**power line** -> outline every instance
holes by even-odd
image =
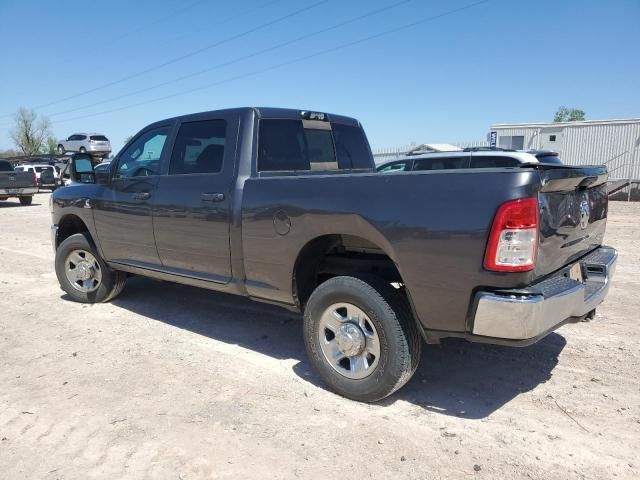
[[[172,20],[199,5],[208,1],[209,0],[198,0],[178,9],[175,9],[170,13],[148,23],[137,29],[130,30],[110,39],[110,41],[102,44],[101,46],[110,45],[116,43],[124,38],[134,35],[149,28],[151,26],[156,25],[170,19]]]
[[[169,60],[162,63],[138,72],[84,91],[46,104],[35,107],[36,109],[43,108],[57,104],[118,84],[157,70],[167,66],[192,57],[206,51],[273,25],[310,10],[328,2],[330,0],[321,0],[264,23],[250,29],[223,39]],[[0,118],[6,118],[12,114],[8,114]]]
[[[482,0],[432,16],[427,17],[390,29],[349,42],[294,59],[264,68],[191,89],[133,104],[113,109],[86,115],[65,119],[57,122],[62,123],[116,112],[191,93],[256,75],[287,66],[353,46],[417,26],[429,22],[464,11],[489,2],[491,0]]]
[[[259,50],[201,70],[131,92],[107,99],[60,112],[56,112],[46,116],[53,117],[75,112],[99,105],[111,102],[146,92],[184,80],[198,76],[218,69],[227,66],[294,44],[307,39],[364,19],[393,9],[415,0],[402,0],[397,2],[356,17],[351,18],[328,27],[312,32],[264,49]]]

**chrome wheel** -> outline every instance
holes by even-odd
[[[100,265],[96,258],[90,252],[83,250],[75,250],[70,252],[65,261],[65,273],[68,281],[74,288],[84,293],[92,292],[96,290],[100,287],[102,279],[102,273]]]
[[[363,311],[355,305],[347,303],[336,303],[327,308],[320,318],[318,333],[321,349],[326,359],[333,369],[345,377],[352,379],[361,379],[370,375],[377,367],[380,355],[380,341],[373,323]]]

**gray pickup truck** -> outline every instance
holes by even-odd
[[[22,205],[30,205],[34,194],[38,192],[37,180],[34,173],[27,172],[15,171],[13,165],[7,160],[0,159],[0,200],[6,200],[12,197],[18,198]]]
[[[79,155],[72,160],[73,185],[52,193],[52,239],[56,254],[55,267],[60,286],[76,301],[93,303],[111,300],[122,291],[128,274],[142,275],[247,297],[304,313],[304,339],[308,354],[319,375],[334,391],[358,401],[376,401],[394,392],[409,380],[417,368],[423,342],[435,343],[446,337],[461,337],[470,341],[519,346],[531,344],[565,323],[592,317],[608,290],[618,257],[615,249],[603,245],[608,206],[605,167],[571,167],[531,162],[514,166],[378,174],[361,123],[349,117],[316,112],[266,108],[238,108],[170,118],[145,127],[115,157],[108,172],[94,172],[90,159]]]

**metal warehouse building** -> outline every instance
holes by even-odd
[[[572,165],[583,164],[604,164],[608,166],[611,179],[625,179],[640,180],[640,118],[614,120],[594,120],[575,122],[557,123],[496,124],[491,126],[489,137],[492,146],[521,150],[536,149],[545,149],[557,151],[564,163]]]

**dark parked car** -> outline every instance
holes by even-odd
[[[0,159],[0,200],[6,200],[12,197],[17,197],[22,205],[31,205],[33,196],[38,191],[36,174],[32,172],[15,171],[12,163],[7,160]]]
[[[60,285],[76,302],[108,302],[122,291],[128,274],[137,274],[249,297],[304,313],[304,339],[309,357],[322,379],[338,393],[362,401],[378,401],[404,385],[416,371],[423,341],[436,344],[443,337],[461,337],[473,341],[520,346],[535,342],[564,323],[590,317],[607,293],[618,255],[613,248],[602,246],[607,216],[606,167],[548,167],[533,161],[510,166],[461,170],[428,170],[409,175],[377,174],[368,142],[359,122],[347,117],[316,112],[263,108],[242,108],[194,114],[160,121],[141,130],[114,159],[108,172],[94,173],[90,159],[78,156],[71,161],[74,184],[52,194],[52,239],[56,253],[55,268]]]

